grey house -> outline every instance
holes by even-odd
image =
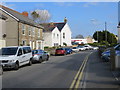
[[[1,37],[0,40],[3,40],[4,38],[4,45],[0,47],[11,46],[16,46],[25,45],[29,45],[34,49],[38,48],[43,49],[43,36],[42,38],[43,27],[36,23],[32,20],[28,18],[28,14],[27,12],[21,13],[18,12],[7,7],[3,6],[0,5],[0,11],[2,22],[4,22],[4,25],[3,26],[1,35],[5,37]],[[3,44],[3,41],[2,42]]]

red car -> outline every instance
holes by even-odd
[[[66,51],[65,48],[58,48],[57,50],[56,48],[55,55],[66,55]]]

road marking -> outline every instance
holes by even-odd
[[[89,57],[92,53],[91,51],[91,53],[87,55],[83,61],[81,66],[78,71],[73,81],[72,82],[72,83],[69,89],[70,90],[74,89],[77,90],[78,87],[79,89],[80,82],[82,78],[83,72],[87,63]]]

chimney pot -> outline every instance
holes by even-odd
[[[24,11],[23,13],[22,11],[22,15],[24,15],[24,16],[28,17],[28,12]]]

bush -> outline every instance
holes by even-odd
[[[45,47],[43,48],[45,49],[50,48],[47,46]]]
[[[67,44],[65,43],[62,44],[65,46],[67,46]]]

